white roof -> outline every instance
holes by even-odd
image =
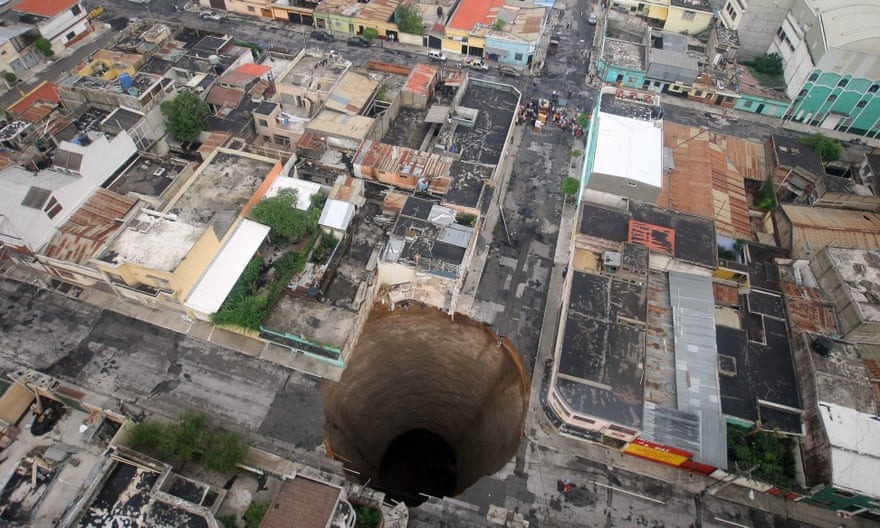
[[[346,231],[354,215],[355,211],[354,205],[348,202],[332,199],[327,199],[318,223],[322,226],[341,231]]]
[[[239,225],[234,233],[216,257],[186,300],[185,305],[195,311],[207,314],[215,313],[220,307],[230,292],[243,271],[269,232],[270,227],[245,219]]]
[[[819,402],[818,407],[831,447],[832,480],[835,486],[850,490],[874,497],[880,497],[880,481],[877,477],[880,473],[880,444],[877,440],[880,436],[880,421],[870,414],[860,412],[853,409],[825,402]]]
[[[655,126],[652,122],[601,112],[599,116],[597,140],[594,157],[593,172],[622,178],[658,187],[662,186],[663,163],[662,158],[662,129]]]
[[[278,176],[266,193],[265,198],[275,197],[281,189],[293,189],[297,191],[297,208],[304,211],[308,210],[311,205],[310,198],[311,196],[320,192],[322,188],[320,184],[300,179],[283,176]]]
[[[7,167],[0,172],[0,212],[3,216],[0,225],[0,240],[14,246],[26,246],[34,251],[39,251],[53,236],[56,228],[65,222],[103,182],[107,180],[125,161],[137,152],[134,142],[127,134],[122,133],[109,141],[102,135],[95,137],[88,147],[62,141],[58,151],[75,153],[81,157],[78,167],[78,173],[65,172],[53,167],[35,173],[16,166]],[[61,208],[52,219],[48,214],[57,203]],[[29,201],[31,206],[22,205]]]
[[[842,48],[874,55],[880,54],[880,5],[876,2],[847,2],[839,0],[812,0],[811,4],[821,18],[821,22],[828,48]]]

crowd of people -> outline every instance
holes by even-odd
[[[553,126],[572,137],[581,137],[585,134],[582,127],[578,122],[578,116],[583,112],[579,106],[576,112],[568,105],[568,101],[560,99],[558,93],[554,90],[550,100],[539,98],[529,98],[525,99],[516,118],[516,124],[523,124],[536,128],[540,127]]]

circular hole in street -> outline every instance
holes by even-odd
[[[339,382],[325,381],[322,385],[325,413],[325,444],[330,455],[341,461],[359,480],[384,491],[391,498],[416,506],[428,496],[454,496],[462,492],[482,477],[498,471],[513,457],[519,447],[528,405],[529,381],[519,354],[506,339],[499,338],[486,326],[458,314],[452,319],[445,312],[411,303],[408,308],[391,310],[381,305],[375,306],[364,326]]]

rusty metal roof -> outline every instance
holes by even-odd
[[[358,171],[375,175],[382,174],[405,177],[411,181],[414,187],[417,180],[428,179],[431,192],[442,194],[447,192],[451,182],[450,171],[452,160],[437,154],[428,153],[408,148],[376,142],[372,140],[364,140],[353,159],[353,163]],[[377,175],[370,179],[380,179]]]
[[[438,69],[428,65],[422,64],[417,64],[411,71],[404,87],[404,91],[413,93],[424,96],[430,96],[437,75]]]
[[[732,156],[736,158],[746,172],[754,175],[757,169],[763,166],[763,145],[738,138],[709,132],[693,127],[671,123],[664,123],[664,146],[672,150],[675,167],[669,175],[667,185],[662,189],[657,202],[661,206],[692,213],[715,219],[717,234],[736,239],[752,239],[748,211],[748,200],[745,189],[744,178]]]
[[[880,247],[880,216],[871,212],[846,210],[818,207],[782,205],[781,211],[791,222],[793,226],[791,245],[792,257],[799,258],[806,256],[808,250],[814,255],[829,245],[841,247],[861,249],[875,249]]]
[[[58,230],[47,246],[44,255],[54,259],[80,264],[85,264],[122,224],[119,220],[135,205],[136,200],[99,188]]]

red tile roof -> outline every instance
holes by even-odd
[[[244,97],[245,93],[242,89],[219,86],[214,86],[206,99],[205,99],[207,103],[217,106],[226,106],[237,107],[241,102]]]
[[[61,101],[54,84],[45,81],[15,102],[8,108],[8,112],[24,120],[34,123],[39,122],[53,111]]]
[[[79,0],[22,0],[12,9],[16,12],[26,13],[40,16],[51,17],[56,15],[70,8],[79,2]]]
[[[461,30],[471,31],[475,24],[479,23],[484,25],[491,26],[494,22],[499,11],[504,6],[504,0],[462,0],[452,19],[447,26]]]
[[[258,77],[261,77],[267,73],[272,69],[264,65],[251,63],[247,63],[240,66],[235,70],[237,72],[247,74]]]

